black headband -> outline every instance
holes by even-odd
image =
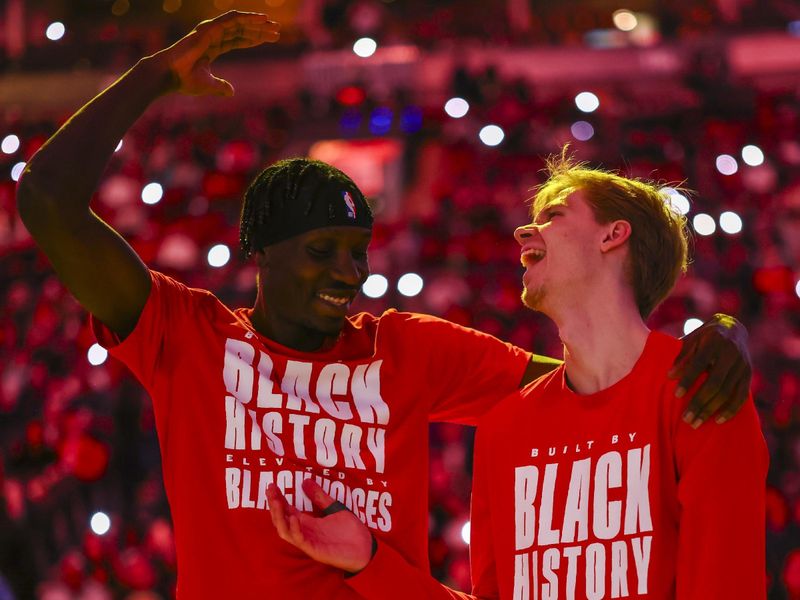
[[[340,226],[351,226],[371,229],[373,222],[372,212],[363,195],[353,184],[339,180],[315,177],[303,182],[293,201],[276,202],[266,222],[254,233],[254,248],[260,248],[274,244],[315,229]]]

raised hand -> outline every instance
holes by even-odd
[[[747,332],[743,325],[732,317],[717,313],[712,319],[684,338],[683,347],[669,375],[673,379],[680,380],[675,394],[680,397],[693,387],[702,374],[708,374],[706,378],[694,393],[684,413],[684,420],[695,428],[716,413],[719,424],[734,416],[748,398],[752,369],[747,343]]]
[[[314,506],[323,516],[317,516],[299,511],[288,503],[275,484],[269,486],[267,494],[271,517],[280,537],[301,550],[314,560],[353,573],[362,570],[370,561],[372,554],[372,536],[367,527],[350,511],[323,491],[321,487],[312,479],[306,479],[302,485],[304,491]]]
[[[210,70],[211,63],[219,56],[235,49],[252,47],[268,42],[276,42],[279,38],[279,25],[264,14],[231,11],[212,19],[201,22],[195,29],[171,46],[149,57],[153,60],[163,62],[165,67],[171,72],[173,81],[173,91],[191,95],[218,95],[229,96],[233,94],[233,86],[227,81],[213,75]]]

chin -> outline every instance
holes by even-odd
[[[521,295],[521,299],[524,305],[529,308],[536,311],[540,311],[545,294],[543,288],[538,288],[534,290],[530,290],[525,287]]]
[[[342,330],[346,319],[346,315],[339,317],[322,317],[315,319],[312,327],[321,334],[322,334],[326,337],[338,337]]]

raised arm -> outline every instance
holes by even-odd
[[[230,12],[212,20],[202,22],[189,34],[168,48],[141,60],[118,80],[73,115],[28,162],[17,189],[17,205],[21,218],[38,245],[51,262],[58,276],[80,304],[123,339],[132,331],[146,302],[150,289],[150,278],[145,265],[123,238],[90,209],[90,199],[119,140],[155,99],[170,92],[198,95],[232,95],[233,89],[229,83],[211,75],[209,65],[216,57],[233,49],[249,47],[278,39],[277,25],[262,14]]]

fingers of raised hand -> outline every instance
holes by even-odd
[[[275,22],[270,20],[264,15],[255,15],[259,18],[253,18],[249,15],[224,20],[204,22],[197,30],[203,38],[207,47],[206,54],[210,61],[223,54],[235,49],[251,47],[267,42],[276,42],[279,38],[279,25]]]

